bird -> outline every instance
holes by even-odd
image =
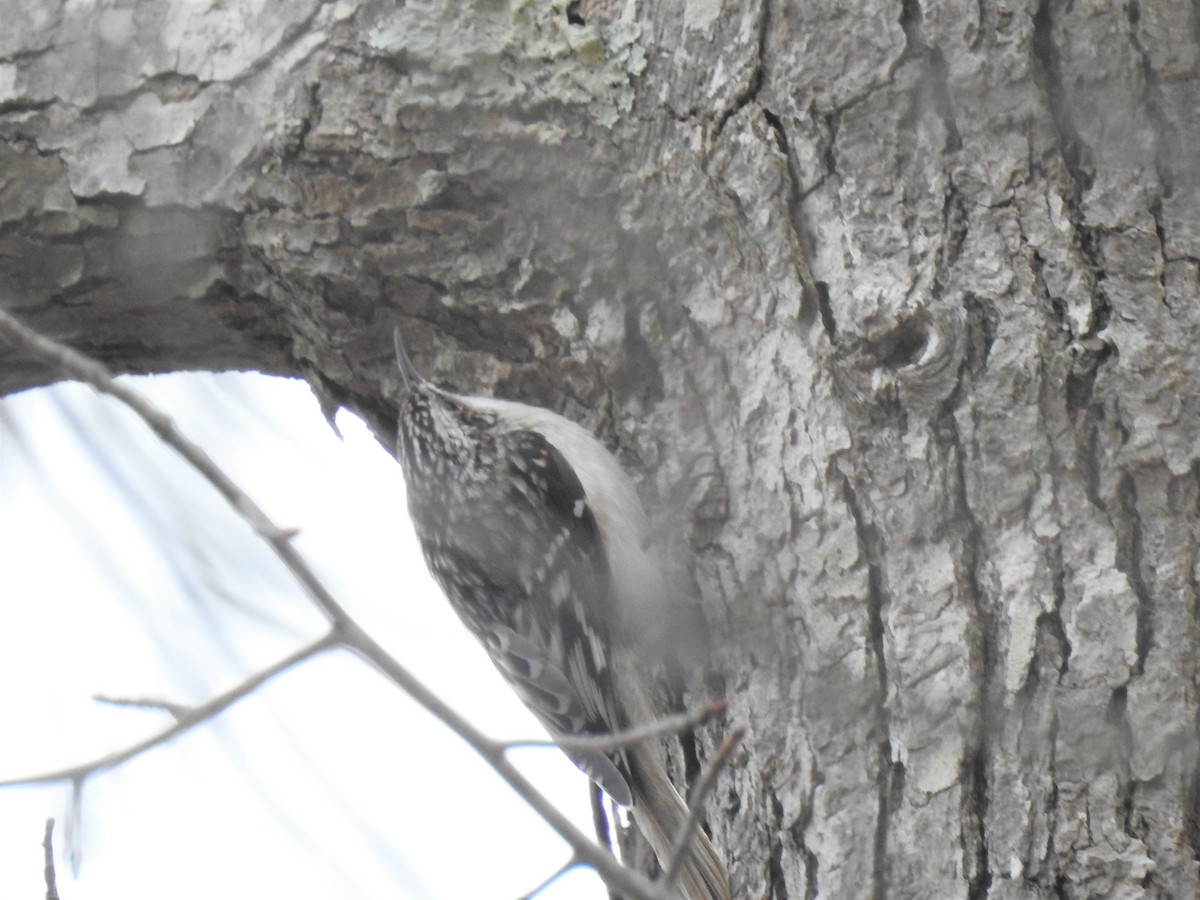
[[[396,327],[393,344],[404,388],[399,403],[396,452],[405,476],[409,510],[426,563],[458,616],[484,647],[500,674],[554,738],[606,735],[654,721],[656,689],[646,676],[646,657],[662,651],[645,645],[645,635],[669,633],[662,619],[672,614],[662,568],[651,547],[649,520],[634,485],[612,453],[585,428],[548,409],[504,399],[457,394],[434,385],[417,372]],[[565,755],[614,801],[628,810],[665,870],[670,865],[676,839],[688,815],[687,806],[669,778],[662,755],[644,741],[608,750],[564,746]],[[686,900],[730,900],[726,869],[708,837],[696,828],[677,882]]]

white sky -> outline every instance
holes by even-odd
[[[73,833],[69,787],[0,790],[0,900],[45,896],[41,839],[46,817],[55,816],[59,890],[65,900],[190,900],[194,898],[517,898],[564,863],[570,851],[467,747],[383,678],[349,655],[327,655],[283,675],[208,725],[87,782]],[[167,714],[97,704],[92,694],[200,703],[322,633],[324,623],[272,556],[211,490],[122,407],[80,385],[66,384],[0,401],[0,521],[0,780],[83,762],[165,727]],[[425,569],[407,519],[400,468],[353,415],[338,415],[345,441],[335,438],[304,383],[231,372],[130,379],[209,452],[281,526],[299,528],[298,545],[343,605],[434,690],[492,736],[510,738],[544,735],[456,619]],[[524,771],[590,834],[586,781],[556,750],[537,749],[513,755]],[[538,896],[544,900],[606,897],[593,873],[578,869]]]

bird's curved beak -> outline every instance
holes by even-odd
[[[393,332],[394,345],[398,367],[407,388],[412,389],[422,384],[424,379],[412,364],[402,340],[398,325]]]

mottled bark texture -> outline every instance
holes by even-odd
[[[698,461],[713,472],[690,496],[689,566],[718,643],[713,682],[749,735],[709,803],[708,822],[743,898],[1200,897],[1197,568],[1200,414],[1200,11],[1187,0],[897,0],[610,2],[197,2],[137,0],[83,4],[5,0],[0,38],[0,305],[125,372],[246,366],[307,377],[328,407],[350,405],[386,434],[396,385],[388,334],[400,321],[419,364],[451,387],[542,402],[598,430],[643,479],[647,496],[665,498]],[[17,390],[55,377],[5,349],[0,386]],[[681,777],[695,775],[719,728],[675,751]]]

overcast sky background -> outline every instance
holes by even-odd
[[[382,677],[348,654],[334,652],[287,672],[207,725],[87,782],[73,823],[70,786],[0,790],[0,900],[44,897],[42,836],[45,819],[53,815],[62,900],[208,900],[212,898],[517,898],[567,861],[570,851],[469,748]],[[323,633],[325,623],[267,548],[192,471],[120,405],[78,384],[65,384],[0,400],[0,780],[73,765],[127,745],[170,724],[166,713],[99,705],[93,694],[201,703]],[[205,449],[281,526],[299,528],[298,546],[340,602],[410,669],[487,733],[504,739],[545,735],[501,680],[429,578],[407,519],[401,470],[353,415],[338,414],[339,442],[303,382],[228,372],[129,379]],[[528,749],[512,757],[589,834],[586,780],[556,750]],[[538,896],[543,900],[605,897],[595,874],[579,868]]]

